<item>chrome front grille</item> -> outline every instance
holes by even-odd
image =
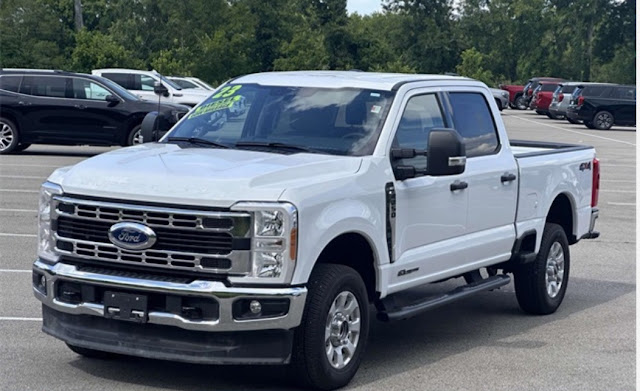
[[[84,258],[116,263],[135,264],[149,266],[202,272],[244,275],[250,273],[251,263],[251,215],[247,213],[205,211],[124,204],[112,202],[92,201],[61,196],[54,198],[52,216],[56,241],[56,249],[61,253]],[[135,222],[145,224],[154,230],[158,238],[151,248],[140,251],[128,250],[118,247],[109,240],[108,232],[111,226],[120,222]]]

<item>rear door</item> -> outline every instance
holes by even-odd
[[[622,125],[635,124],[636,120],[636,89],[632,86],[619,86],[615,88],[614,95],[614,99],[616,102],[615,112],[613,114],[615,118],[615,122]]]
[[[510,256],[515,237],[515,219],[518,191],[518,171],[517,164],[509,148],[501,146],[508,140],[500,140],[496,122],[492,113],[485,90],[478,87],[459,88],[451,89],[448,95],[454,126],[465,142],[467,161],[465,173],[468,186],[469,205],[467,215],[465,246],[467,250],[466,256],[469,263],[479,267]]]
[[[27,96],[23,111],[27,124],[31,131],[29,136],[24,138],[24,142],[33,143],[64,143],[68,138],[68,120],[76,114],[73,101],[69,99],[71,78],[60,75],[25,75],[19,92]]]

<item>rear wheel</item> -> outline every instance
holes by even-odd
[[[0,117],[0,154],[7,154],[20,149],[17,149],[19,144],[19,136],[18,132],[17,127],[13,122],[5,118]]]
[[[324,390],[332,390],[348,384],[355,374],[359,366],[367,343],[369,323],[369,313],[367,293],[362,277],[353,269],[344,265],[330,264],[317,264],[311,276],[308,287],[309,291],[301,325],[295,331],[292,368],[299,381],[306,387]]]
[[[525,110],[529,107],[528,106],[525,99],[523,95],[520,95],[516,100],[516,108],[520,110]]]
[[[599,111],[594,117],[593,123],[596,129],[603,130],[609,130],[613,125],[615,121],[613,116],[610,112],[606,111]]]
[[[562,227],[558,224],[546,223],[539,252],[533,262],[523,265],[514,272],[514,284],[518,303],[523,311],[533,314],[550,314],[556,311],[562,302],[566,292],[569,275],[570,263],[570,256],[567,237]]]
[[[120,355],[114,353],[101,351],[82,347],[77,346],[67,343],[67,347],[74,352],[80,355],[88,358],[101,359],[110,359],[119,357]]]

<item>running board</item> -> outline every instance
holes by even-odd
[[[428,297],[421,301],[415,302],[409,305],[398,307],[394,306],[393,295],[382,300],[380,309],[376,317],[382,321],[391,321],[407,319],[427,311],[450,303],[484,291],[495,289],[510,283],[511,279],[509,275],[495,275],[471,284],[460,286],[449,292],[436,296]]]

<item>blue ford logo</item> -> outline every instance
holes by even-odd
[[[132,222],[121,222],[111,226],[108,233],[109,239],[112,243],[122,248],[132,250],[142,250],[150,248],[155,244],[157,237],[154,231],[146,225]]]

